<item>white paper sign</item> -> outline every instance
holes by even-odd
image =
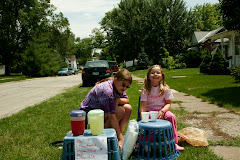
[[[108,160],[108,154],[107,141],[107,137],[78,137],[80,138],[75,138],[75,144],[74,142],[75,148],[75,160],[80,160],[84,159],[91,160],[100,160],[98,159],[104,160]]]

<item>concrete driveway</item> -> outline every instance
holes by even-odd
[[[13,82],[1,83],[0,86],[0,118],[3,118],[11,115],[18,112],[23,109],[27,107],[41,102],[47,99],[65,91],[67,90],[65,89],[71,88],[82,83],[81,73],[77,75],[51,77],[39,78],[21,81]]]

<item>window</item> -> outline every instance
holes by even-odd
[[[240,36],[236,36],[235,39],[235,55],[240,55]]]

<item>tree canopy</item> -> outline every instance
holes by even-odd
[[[223,23],[225,28],[229,30],[235,30],[239,32],[240,32],[240,5],[239,0],[219,0],[221,11],[223,18]]]
[[[213,4],[207,3],[202,4],[204,5],[197,5],[193,7],[193,12],[192,12],[194,19],[195,17],[194,27],[196,31],[209,31],[214,30],[220,27],[222,27],[222,21],[220,9],[219,10],[220,5],[219,3]]]
[[[50,5],[50,0],[10,0],[6,1],[0,1],[0,59],[0,63],[5,64],[5,75],[10,75],[12,67],[21,62],[22,67],[26,69],[30,63],[33,69],[33,65],[36,65],[35,68],[40,69],[36,73],[40,73],[40,70],[42,70],[33,59],[38,54],[42,54],[42,56],[38,55],[38,57],[42,57],[44,52],[45,56],[50,58],[46,60],[50,63],[56,59],[50,57],[62,57],[69,54],[73,48],[74,44],[74,36],[70,30],[68,20],[64,17],[62,13],[56,14],[52,13],[55,9],[54,6]],[[60,66],[49,65],[53,67],[55,72]],[[42,73],[38,75],[50,75],[47,73]],[[61,58],[63,62],[65,59]],[[40,46],[45,48],[39,48]]]
[[[182,51],[186,49],[193,30],[193,20],[191,17],[190,11],[187,11],[185,3],[183,0],[175,0],[171,1],[167,0],[124,0],[120,2],[118,7],[107,13],[100,23],[107,35],[108,42],[111,43],[112,50],[117,56],[118,54],[117,60],[121,62],[124,60],[132,60],[138,57],[138,53],[140,53],[142,47],[148,56],[158,63],[158,62],[164,47],[169,51],[171,55],[176,55]]]

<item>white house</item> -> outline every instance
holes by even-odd
[[[77,63],[76,56],[74,55],[72,55],[67,57],[66,56],[65,60],[68,65],[69,68],[73,68],[77,69],[78,68]]]
[[[5,65],[2,65],[0,62],[0,74],[5,74]]]
[[[220,44],[221,52],[223,56],[229,63],[229,69],[233,68],[232,67],[240,65],[240,33],[239,33],[235,31],[230,31],[224,30],[226,31],[220,32],[212,36],[208,37],[211,41],[212,42],[220,41]],[[227,40],[227,41],[225,40],[226,38]]]
[[[208,37],[212,36],[218,33],[223,31],[224,29],[224,27],[220,27],[220,28],[210,31],[194,31],[193,36],[192,34],[191,46],[191,50],[200,51],[204,49],[207,49],[211,51],[211,46],[213,45],[209,39]]]

